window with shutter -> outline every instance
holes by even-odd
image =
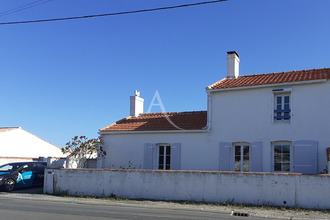
[[[181,144],[179,143],[167,144],[169,143],[163,143],[153,144],[149,143],[145,145],[144,160],[144,169],[148,169],[169,170],[180,170],[181,168]]]
[[[251,157],[250,166],[251,164],[250,171],[253,172],[262,172],[262,141],[258,141],[256,142],[252,142],[251,145]]]
[[[286,94],[280,93],[279,94],[275,94],[274,101],[274,122],[290,122],[291,115],[290,102],[290,93],[284,93]]]
[[[143,169],[153,169],[153,157],[155,146],[155,145],[151,143],[147,143],[146,145],[145,143],[144,154],[144,160]]]
[[[157,165],[157,169],[162,170],[170,170],[171,168],[171,147],[170,145],[166,145],[162,144],[157,146],[158,150],[158,155],[157,157],[158,161]]]
[[[181,143],[174,143],[172,144],[171,145],[171,170],[181,170]]]
[[[294,153],[294,158],[293,156],[294,164],[294,172],[298,173],[309,174],[317,174],[318,172],[318,143],[317,141],[309,140],[299,140],[301,141],[296,141],[293,143]]]
[[[247,143],[238,143],[233,145],[234,147],[234,152],[235,170],[233,171],[244,172],[249,172],[250,170],[250,145]]]
[[[219,147],[219,170],[222,171],[230,171],[232,170],[234,166],[231,159],[231,144],[228,142],[220,142]]]
[[[278,172],[291,172],[292,170],[293,165],[292,160],[292,146],[291,142],[273,142],[272,146],[272,150],[273,158],[272,157],[273,165],[273,171]]]

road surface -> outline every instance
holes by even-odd
[[[20,193],[0,193],[0,218],[8,220],[28,220],[32,219],[39,220],[39,219],[52,220],[58,219],[65,220],[87,220],[91,219],[95,220],[110,219],[135,219],[139,220],[158,219],[164,220],[185,219],[218,219],[216,220],[223,219],[262,219],[264,218],[244,217],[240,217],[232,216],[228,213],[198,209],[199,208],[192,209],[165,207],[159,207],[150,205],[146,205],[142,203],[129,203],[106,200],[85,200],[70,198],[62,198],[45,195],[38,195],[20,194],[25,191],[19,191]]]

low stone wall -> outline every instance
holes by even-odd
[[[330,209],[330,175],[312,175],[290,174],[260,173],[209,172],[195,171],[173,171],[127,170],[87,169],[47,169],[45,172],[45,178],[44,193],[50,194],[59,193],[67,193],[71,195],[108,196],[117,196],[122,198],[164,200],[187,200],[209,202],[217,202],[242,203],[247,204],[298,207],[320,209]]]

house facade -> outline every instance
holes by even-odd
[[[66,157],[62,153],[60,148],[44,140],[25,130],[20,127],[0,127],[0,164],[5,164],[10,162],[31,161],[39,160],[39,157],[45,157],[43,158],[52,157]]]
[[[100,130],[100,135],[105,142],[104,147],[108,154],[97,166],[105,168],[167,169],[176,170],[197,170],[251,172],[275,172],[316,174],[322,172],[326,167],[327,163],[326,150],[330,145],[330,137],[328,133],[330,122],[330,117],[327,111],[330,107],[330,68],[251,75],[239,75],[239,56],[234,50],[227,54],[227,77],[207,87],[208,103],[207,111],[195,112],[153,113],[143,113],[143,99],[137,94],[131,97],[131,116],[116,122]]]

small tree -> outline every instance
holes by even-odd
[[[62,148],[62,152],[65,154],[69,154],[70,159],[72,159],[76,162],[78,167],[81,167],[88,168],[88,160],[96,158],[97,159],[103,158],[103,157],[107,155],[102,146],[103,142],[100,138],[93,139],[89,139],[85,136],[76,136],[72,138],[72,140],[67,143],[66,142],[66,147]]]

